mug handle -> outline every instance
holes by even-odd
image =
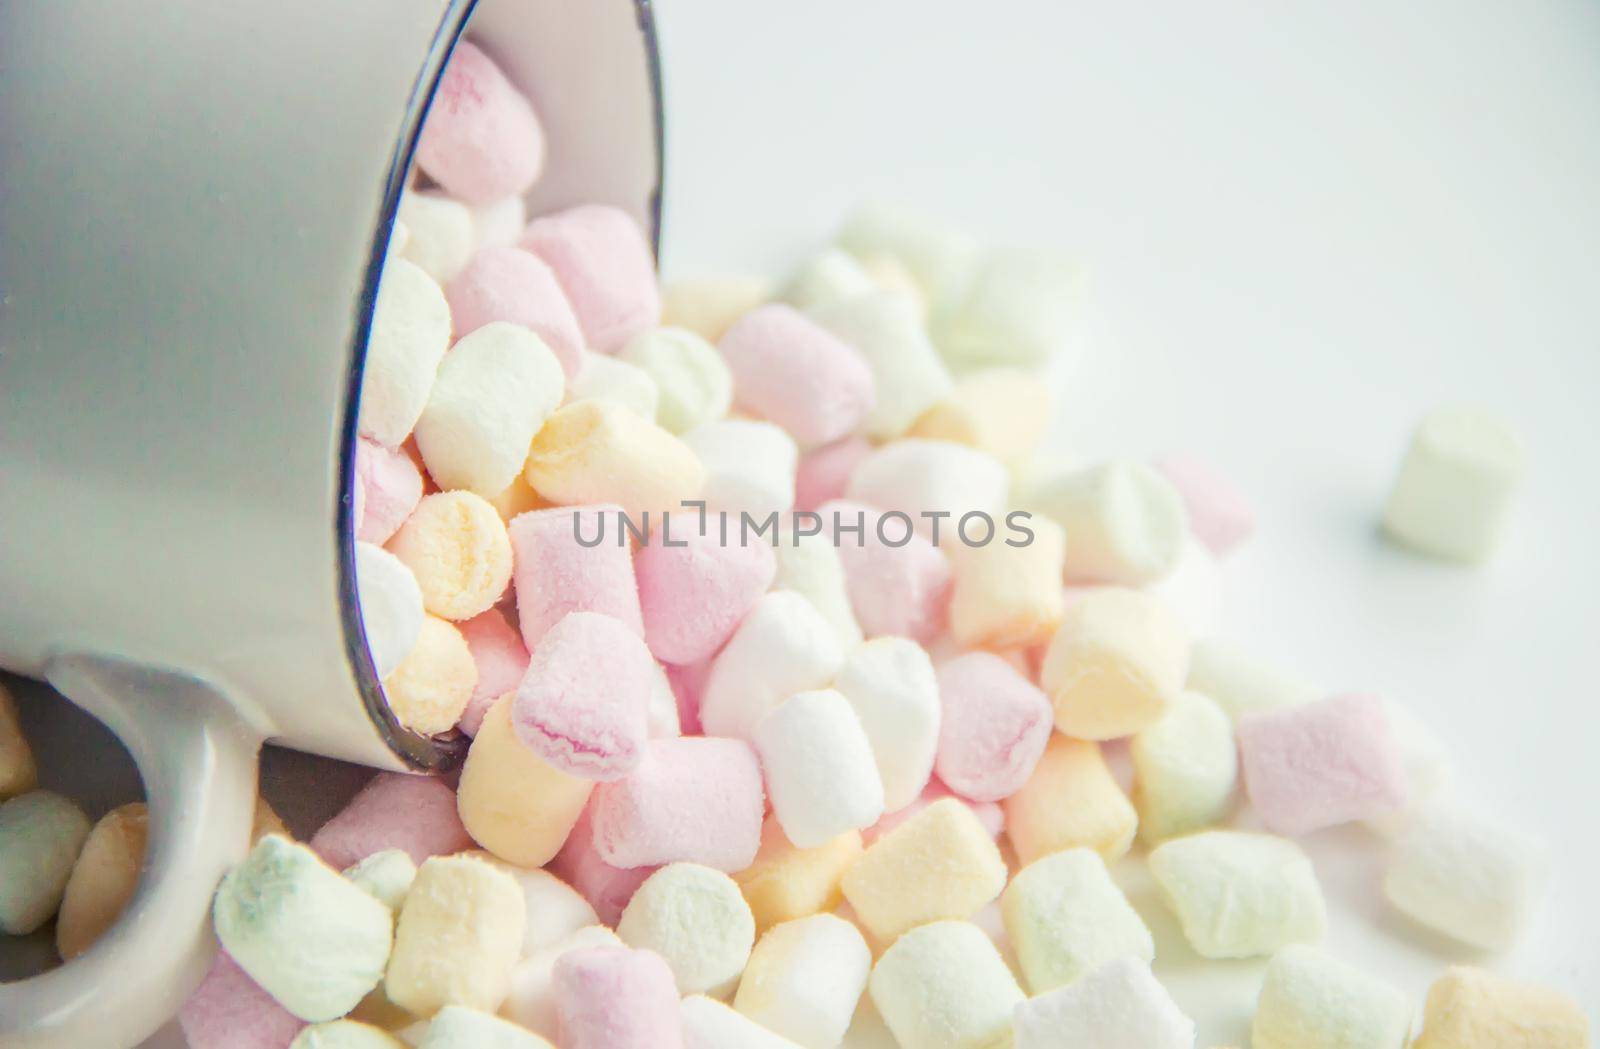
[[[10,1049],[81,1049],[85,1046],[136,1046],[168,1021],[205,974],[217,946],[210,930],[211,900],[219,880],[248,850],[257,790],[257,761],[264,734],[247,724],[219,688],[191,675],[103,657],[70,655],[53,658],[45,668],[49,683],[105,724],[127,746],[141,773],[149,810],[149,844],[137,892],[114,926],[83,955],[47,973],[0,986],[0,1044]]]

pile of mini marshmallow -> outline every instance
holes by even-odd
[[[1254,1049],[1584,1049],[1588,1021],[1569,997],[1458,966],[1435,982],[1413,1042],[1414,1004],[1379,978],[1322,952],[1325,900],[1297,836],[1355,821],[1392,840],[1383,890],[1392,908],[1471,949],[1506,949],[1536,910],[1546,863],[1542,844],[1450,802],[1444,750],[1403,708],[1368,694],[1326,696],[1207,634],[1220,561],[1252,531],[1248,503],[1205,464],[1186,457],[1055,470],[1033,456],[1050,420],[1047,369],[1077,311],[1074,271],[1047,257],[979,254],[959,234],[883,209],[865,209],[779,289],[746,277],[690,280],[659,294],[648,244],[629,216],[605,206],[581,206],[526,222],[520,198],[539,173],[544,143],[535,112],[481,50],[464,43],[452,59],[417,151],[428,186],[406,193],[377,301],[361,401],[355,508],[359,593],[372,656],[397,719],[414,731],[473,737],[459,781],[382,773],[304,845],[264,814],[253,850],[216,891],[217,962],[179,1017],[192,1049],[831,1049],[843,1042],[920,1049],[1193,1049],[1197,1032],[1152,973],[1154,938],[1106,865],[1137,848],[1193,950],[1210,959],[1270,957],[1253,1025]],[[64,958],[107,928],[132,892],[144,846],[143,812],[115,811],[94,826],[65,799],[37,790],[14,717],[1,702],[0,839],[0,926],[27,932],[56,912]],[[1447,410],[1423,423],[1385,515],[1392,535],[1429,553],[1472,560],[1489,554],[1521,466],[1516,438],[1481,413]]]

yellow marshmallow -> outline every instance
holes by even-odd
[[[845,873],[864,851],[859,831],[848,831],[815,848],[801,849],[789,842],[774,817],[769,817],[763,826],[761,845],[753,863],[734,877],[753,913],[758,934],[779,923],[834,909],[842,898],[840,883]]]
[[[512,575],[512,550],[506,526],[492,503],[469,491],[449,491],[425,496],[386,547],[415,574],[428,613],[456,621],[472,618],[494,605],[506,591]]]
[[[954,559],[955,579],[949,610],[951,632],[963,646],[992,648],[1025,647],[1046,643],[1058,628],[1064,611],[1060,582],[1065,555],[1065,534],[1058,524],[1037,516],[1027,525],[1035,532],[1032,542],[1016,548],[1000,540],[979,547],[961,549]]]
[[[685,328],[712,342],[718,341],[736,319],[770,299],[772,291],[770,282],[764,278],[744,275],[712,275],[669,282],[662,291],[662,326]]]
[[[1054,703],[1057,729],[1079,739],[1105,740],[1133,734],[1155,723],[1168,711],[1183,687],[1188,669],[1190,641],[1183,623],[1158,600],[1138,591],[1112,587],[1090,591],[1070,605],[1047,651],[1042,670],[1042,684]]]
[[[37,785],[37,770],[32,751],[21,731],[15,700],[0,682],[0,801],[31,790]]]
[[[393,949],[385,977],[385,991],[392,1002],[420,1017],[428,1017],[446,1005],[461,1005],[489,1012],[496,1011],[508,992],[511,971],[519,956],[525,919],[525,902],[521,890],[511,876],[489,862],[470,856],[431,857],[422,864],[398,916]]]
[[[961,377],[947,397],[927,410],[913,425],[907,436],[947,440],[969,445],[1009,464],[1019,461],[1035,448],[1048,428],[1051,408],[1049,386],[1035,373],[1019,369],[989,369]]]
[[[993,839],[969,806],[954,797],[934,802],[873,843],[847,871],[842,882],[843,893],[863,924],[881,942],[887,944],[912,927],[937,920],[967,918],[998,897],[1006,882],[1007,868]]]
[[[70,960],[83,952],[115,922],[135,892],[146,849],[148,816],[145,803],[133,803],[111,810],[96,823],[85,842],[68,880],[57,919],[56,938],[58,950],[63,960]]]
[[[508,523],[522,513],[553,506],[530,487],[524,475],[519,474],[505,490],[488,500],[503,521]]]
[[[636,518],[647,510],[659,513],[678,509],[683,501],[697,498],[704,482],[704,470],[694,452],[675,435],[615,402],[600,399],[574,402],[552,414],[533,442],[526,468],[526,480],[542,496],[557,504],[616,504]]]
[[[1025,865],[1052,853],[1078,847],[1091,848],[1109,861],[1129,851],[1137,826],[1137,813],[1110,772],[1096,743],[1054,735],[1030,778],[1022,788],[1003,802],[1006,833],[1020,862]]]
[[[421,734],[442,733],[455,725],[470,698],[477,681],[477,668],[464,638],[454,625],[431,615],[424,618],[417,640],[409,654],[384,680],[384,689],[391,708],[402,725]]]
[[[571,776],[549,765],[516,737],[510,719],[512,694],[506,694],[491,707],[470,747],[458,787],[458,810],[467,832],[483,847],[506,862],[531,868],[547,864],[562,847],[586,804],[594,783]]]
[[[1589,1024],[1579,1005],[1571,998],[1554,990],[1512,982],[1480,969],[1462,966],[1451,968],[1431,986],[1426,1001],[1423,1028],[1412,1049],[1586,1049],[1590,1045]]]

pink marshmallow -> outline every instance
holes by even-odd
[[[416,507],[422,497],[424,484],[421,472],[412,458],[403,451],[390,449],[361,437],[356,448],[355,468],[363,505],[357,536],[359,540],[381,545],[391,538]]]
[[[677,702],[681,735],[698,735],[702,733],[700,717],[700,704],[706,681],[709,675],[711,663],[709,659],[698,663],[681,666],[667,665],[665,669],[671,689]]]
[[[617,208],[599,205],[583,205],[530,222],[519,245],[535,254],[551,267],[573,308],[588,347],[599,352],[615,352],[633,336],[659,324],[661,302],[650,248],[633,219]]]
[[[595,848],[590,808],[586,808],[558,854],[547,866],[550,871],[578,891],[594,909],[600,921],[609,926],[615,926],[622,912],[640,885],[659,868],[655,866],[619,868],[606,863]]]
[[[532,651],[528,669],[515,696],[510,717],[517,737],[551,766],[579,778],[607,781],[625,776],[639,764],[647,737],[650,700],[660,678],[646,645],[623,623],[604,614],[574,611],[555,624]]]
[[[569,380],[577,375],[583,360],[583,336],[574,311],[551,268],[530,252],[512,247],[490,247],[477,252],[463,269],[450,281],[445,290],[455,336],[458,340],[490,322],[510,322],[531,329],[555,354]]]
[[[416,146],[417,165],[451,195],[471,204],[486,204],[527,191],[541,172],[545,151],[544,132],[531,105],[490,58],[474,45],[463,40],[458,42],[442,74]]]
[[[630,541],[617,542],[623,531],[619,523],[620,506],[562,507],[526,512],[513,519],[508,529],[514,556],[513,580],[522,635],[528,650],[535,650],[545,633],[570,612],[593,611],[615,618],[642,639],[644,634]],[[575,526],[587,540],[597,535],[604,515],[604,540],[592,547],[580,545]]]
[[[682,1049],[683,1043],[676,985],[672,971],[662,957],[651,951],[620,946],[599,946],[569,950],[556,960],[551,974],[558,1024],[558,1041],[563,1049]]]
[[[851,436],[813,450],[802,456],[797,466],[795,507],[799,510],[813,511],[824,503],[843,497],[851,475],[862,459],[872,451],[872,445],[863,437]]]
[[[669,546],[667,529],[654,529],[649,543],[641,546],[634,561],[646,641],[656,658],[673,665],[693,664],[710,658],[727,640],[774,579],[777,560],[771,546],[757,538],[747,543],[721,543],[714,528],[708,528],[703,536],[691,517],[673,516]]]
[[[1166,456],[1152,465],[1173,484],[1185,503],[1192,533],[1215,555],[1222,556],[1247,538],[1254,530],[1254,513],[1245,496],[1228,480],[1198,458],[1180,453]]]
[[[650,740],[640,765],[626,778],[597,786],[591,801],[594,841],[600,856],[610,865],[627,868],[684,861],[736,873],[752,863],[758,849],[765,804],[760,767],[752,747],[742,741],[709,736]]]
[[[203,980],[184,1002],[176,1017],[189,1049],[286,1049],[306,1024],[285,1009],[247,975],[225,951],[219,949]]]
[[[988,652],[973,652],[948,661],[936,670],[942,713],[935,769],[940,779],[956,793],[976,801],[996,802],[1016,792],[1029,778],[1042,755],[1054,725],[1053,707],[1045,693],[1023,677],[1004,659]]]
[[[873,376],[861,353],[788,304],[772,303],[756,308],[731,325],[718,344],[733,376],[735,406],[777,424],[790,433],[801,446],[810,447],[838,440],[854,432],[876,403]]]
[[[1373,818],[1405,807],[1409,793],[1407,775],[1382,700],[1372,695],[1352,694],[1245,715],[1237,726],[1242,773],[1250,801],[1267,829],[1279,835],[1297,835],[1351,821]]]
[[[488,709],[499,697],[517,688],[525,675],[529,662],[529,653],[519,634],[510,624],[501,609],[492,608],[458,625],[477,669],[477,683],[457,726],[468,736],[475,736]]]
[[[822,505],[817,512],[823,516],[823,535],[833,531],[837,513],[841,527],[835,537],[853,610],[866,637],[901,636],[928,642],[944,628],[952,581],[952,570],[946,555],[921,534],[912,534],[904,545],[892,546],[880,540],[877,525],[885,515],[863,504],[836,499]],[[904,521],[892,515],[883,528],[890,541],[898,542],[905,533]],[[859,520],[862,529],[854,531]]]
[[[863,843],[869,845],[933,803],[947,797],[954,797],[963,802],[977,817],[987,832],[997,840],[1004,831],[1005,821],[1003,808],[996,802],[976,802],[955,793],[935,776],[931,778],[920,795],[910,803],[895,811],[884,815],[873,826],[862,831]]]
[[[433,777],[381,771],[337,814],[316,832],[309,844],[332,868],[343,869],[375,852],[392,847],[404,850],[418,865],[431,856],[446,855],[475,847],[458,816],[455,792],[447,783]]]

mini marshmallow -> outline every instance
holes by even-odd
[[[1039,367],[1072,346],[1082,314],[1081,270],[1062,259],[1033,252],[1006,252],[990,256],[978,269],[964,297],[939,327],[937,342],[943,358],[956,370],[998,366]]]
[[[881,942],[888,943],[909,929],[932,920],[967,918],[998,897],[1006,882],[1007,870],[994,841],[972,810],[953,797],[935,802],[876,840],[847,872],[841,885],[845,896],[868,931]]]
[[[476,666],[466,642],[454,625],[430,614],[425,616],[415,644],[405,658],[383,681],[385,696],[398,721],[408,729],[421,734],[444,733],[456,724],[470,699],[476,683]]]
[[[603,784],[596,790],[592,815],[595,847],[606,863],[625,868],[680,861],[693,862],[724,871],[738,871],[749,865],[758,851],[764,806],[760,770],[753,750],[741,740],[702,737],[650,740],[640,766],[622,780]]]
[[[1498,543],[1523,470],[1524,450],[1521,439],[1505,422],[1479,409],[1457,407],[1437,409],[1422,420],[1407,452],[1384,513],[1383,525],[1388,534],[1411,548],[1436,556],[1470,562],[1486,560]]]
[[[1065,610],[1062,623],[1048,647],[1041,673],[1043,686],[1053,699],[1057,729],[1079,739],[1105,740],[1133,734],[1155,723],[1168,711],[1182,688],[1188,668],[1190,641],[1184,625],[1159,601],[1133,589],[1109,588],[1089,592]]]
[[[1186,939],[1204,958],[1241,958],[1268,955],[1291,943],[1313,943],[1321,939],[1326,929],[1326,913],[1322,893],[1309,859],[1293,842],[1267,835],[1235,831],[1207,831],[1167,841],[1149,853],[1149,867],[1167,902],[1180,921]]]
[[[450,310],[439,284],[416,264],[404,259],[391,259],[385,264],[376,299],[364,365],[359,416],[359,433],[389,448],[398,447],[409,435],[426,406],[439,365],[449,345],[451,328]]]
[[[1391,700],[1385,702],[1385,713],[1404,768],[1408,788],[1406,804],[1400,809],[1364,820],[1365,826],[1389,838],[1399,837],[1417,813],[1446,794],[1452,784],[1454,776],[1450,755],[1443,741],[1407,707]]]
[[[425,496],[387,546],[413,573],[421,590],[426,611],[449,620],[468,620],[492,607],[506,591],[512,576],[512,546],[505,526],[492,506],[483,498],[468,491],[447,491]]]
[[[883,637],[859,645],[849,654],[833,686],[849,701],[870,744],[882,785],[885,812],[894,812],[913,802],[927,785],[940,744],[940,728],[942,712],[940,685],[926,651],[913,640]]]
[[[1013,546],[1001,538],[978,547],[961,549],[953,561],[955,574],[949,609],[950,628],[955,640],[963,646],[995,648],[1032,647],[1046,643],[1059,627],[1064,611],[1059,581],[1065,556],[1064,530],[1047,519],[1035,517],[1027,523],[1033,538],[1023,546]]]
[[[540,175],[545,157],[545,139],[539,120],[527,99],[515,88],[491,58],[471,42],[458,40],[439,81],[417,143],[417,165],[451,194],[471,204],[486,204],[510,195],[522,195]]]
[[[459,340],[442,362],[427,405],[416,426],[416,440],[431,478],[444,489],[465,489],[487,499],[505,490],[521,473],[534,435],[560,401],[565,380],[557,357],[541,339],[526,327],[493,321]]]
[[[389,848],[371,854],[343,871],[343,875],[355,885],[394,911],[398,911],[416,876],[417,866],[406,852],[397,848]]]
[[[512,194],[491,202],[470,207],[474,234],[474,245],[478,249],[507,247],[516,243],[527,223],[526,205],[520,194]]]
[[[819,508],[824,536],[831,536],[844,568],[853,610],[864,633],[870,637],[892,635],[927,641],[938,635],[945,625],[953,575],[948,557],[923,536],[914,531],[911,521],[891,516],[853,502],[832,501]]]
[[[85,840],[65,885],[56,922],[56,946],[64,962],[81,954],[114,924],[135,893],[145,856],[148,832],[148,812],[144,803],[131,803],[112,810],[95,823]]]
[[[492,608],[458,625],[477,669],[477,682],[457,726],[468,736],[475,735],[487,710],[499,696],[516,689],[526,672],[530,655],[519,634],[498,608]]]
[[[663,290],[662,325],[684,329],[712,342],[718,340],[737,319],[769,299],[772,291],[771,284],[766,278],[750,275],[728,275],[724,274],[679,279],[668,283]]]
[[[939,921],[913,929],[898,939],[879,959],[870,976],[870,992],[875,1006],[903,1049],[998,1049],[1010,1045],[1012,1012],[1025,997],[994,945],[978,927],[963,921]]]
[[[776,557],[776,571],[771,589],[792,591],[806,598],[832,627],[843,649],[849,651],[862,641],[862,632],[852,608],[845,571],[837,549],[828,537],[820,533],[800,534],[798,530],[792,530],[781,538],[774,550]]]
[[[1393,847],[1384,881],[1384,894],[1392,905],[1417,922],[1471,946],[1500,952],[1513,946],[1542,902],[1548,880],[1549,850],[1542,841],[1515,827],[1492,822],[1453,806],[1438,804],[1419,814]]]
[[[1006,503],[1009,480],[1005,467],[995,458],[959,443],[908,437],[885,444],[863,458],[850,477],[846,498],[887,511],[908,513],[919,532],[946,544],[958,538],[958,527],[967,514],[997,515]],[[981,535],[981,522],[974,519],[971,526]]]
[[[396,215],[391,225],[390,236],[387,248],[387,257],[400,256],[410,239],[410,231],[404,222]]]
[[[339,875],[308,848],[276,835],[268,835],[223,879],[212,905],[213,923],[219,941],[241,968],[289,1011],[311,1023],[344,1016],[381,981],[390,952],[393,920],[389,908]]]
[[[403,452],[390,449],[362,437],[358,442],[355,459],[357,480],[363,496],[363,512],[357,532],[357,538],[368,543],[384,544],[411,514],[423,496],[423,479],[414,461]]]
[[[839,1045],[868,981],[872,952],[854,925],[832,914],[817,914],[774,926],[756,943],[733,1002],[735,1010],[764,1027],[808,1049],[823,1049]]]
[[[862,437],[852,436],[812,450],[801,457],[796,470],[796,488],[795,505],[797,509],[811,511],[832,500],[843,498],[851,475],[862,460],[872,452],[872,444]]]
[[[548,866],[551,872],[570,883],[592,907],[599,921],[610,926],[615,926],[627,904],[642,883],[658,868],[654,865],[625,868],[613,867],[600,856],[594,845],[591,805],[578,820],[560,851]]]
[[[1215,556],[1191,535],[1184,538],[1177,565],[1170,574],[1156,582],[1145,586],[1144,591],[1165,604],[1184,624],[1193,637],[1207,636],[1215,630],[1222,615],[1224,595],[1222,570]]]
[[[763,825],[760,847],[754,862],[734,876],[752,913],[757,933],[764,932],[774,925],[836,908],[842,899],[840,884],[844,874],[862,853],[862,837],[857,831],[847,831],[813,848],[800,848],[790,841],[775,817],[769,817]]]
[[[659,956],[648,950],[601,946],[570,951],[556,961],[553,971],[560,1045],[565,1049],[682,1049],[682,1037],[678,1014],[678,999],[671,970]]]
[[[787,837],[800,848],[817,847],[845,831],[871,826],[883,813],[884,796],[870,743],[847,698],[832,689],[796,693],[778,705],[756,725],[753,738],[765,775],[767,790],[774,812]]]
[[[670,512],[700,494],[706,474],[694,452],[678,438],[620,405],[605,399],[570,403],[550,416],[534,441],[527,460],[526,475],[529,484],[544,497],[558,504],[610,503],[618,505],[637,520],[645,511]]]
[[[540,867],[557,855],[589,799],[593,781],[572,776],[553,767],[522,743],[511,723],[515,694],[509,694],[492,705],[471,744],[456,793],[460,819],[473,840],[504,861],[525,867]]]
[[[1017,1005],[1014,1014],[1015,1049],[1078,1049],[1089,1045],[1097,1049],[1192,1049],[1196,1039],[1195,1024],[1184,1015],[1144,962],[1129,957],[1109,962],[1084,979]]]
[[[1006,932],[1030,991],[1038,995],[1076,982],[1106,963],[1124,957],[1150,964],[1154,957],[1154,943],[1148,928],[1110,877],[1103,859],[1092,850],[1080,848],[1054,853],[1019,870],[1000,898]]]
[[[925,330],[919,304],[910,296],[891,292],[875,291],[817,305],[809,316],[861,354],[873,376],[875,400],[862,425],[868,437],[883,440],[903,435],[928,408],[948,397],[953,383]]]
[[[656,421],[670,432],[680,435],[721,418],[728,413],[733,397],[733,377],[720,353],[702,335],[676,327],[663,327],[642,332],[629,340],[617,354],[617,359],[643,371],[653,382],[657,391]]]
[[[1202,693],[1216,701],[1235,723],[1251,712],[1274,709],[1317,700],[1322,694],[1316,688],[1286,671],[1224,641],[1210,638],[1197,642],[1193,647],[1187,682],[1189,688]]]
[[[33,790],[0,803],[0,930],[13,936],[32,933],[56,914],[75,863],[91,831],[91,822],[77,805],[63,797],[48,790]]]
[[[1423,1027],[1412,1049],[1587,1049],[1591,1045],[1589,1023],[1581,1006],[1570,997],[1548,989],[1517,983],[1473,967],[1453,966],[1432,985],[1427,995]]]
[[[259,985],[223,950],[218,950],[204,978],[184,1002],[177,1015],[177,1022],[188,1049],[287,1049],[305,1024],[281,1005]]]
[[[733,542],[772,542],[771,535],[764,539],[755,529],[774,513],[781,515],[793,506],[798,452],[793,438],[773,423],[752,420],[730,419],[710,423],[685,434],[683,440],[699,459],[706,474],[701,496],[710,510],[727,516],[708,518],[706,529],[730,536]],[[740,514],[748,515],[753,523],[744,526]]]
[[[545,950],[565,940],[580,929],[594,925],[597,920],[595,910],[576,889],[548,870],[541,868],[525,868],[506,863],[486,852],[472,852],[474,856],[497,866],[516,882],[523,895],[526,915],[519,957],[527,957]]]
[[[393,951],[385,978],[386,994],[395,1004],[419,1017],[426,1017],[451,1004],[488,1011],[497,1009],[508,992],[511,969],[518,960],[526,916],[523,895],[515,881],[495,864],[470,856],[433,857],[422,864],[396,920]]]
[[[358,596],[364,631],[374,667],[380,677],[386,677],[396,669],[415,645],[425,617],[422,593],[416,578],[409,568],[389,551],[366,542],[357,542],[355,560]]]
[[[1098,744],[1057,735],[1051,737],[1031,777],[1018,791],[1003,802],[1006,833],[1021,863],[1027,864],[1057,851],[1082,847],[1091,848],[1108,860],[1124,855],[1131,845],[1137,824],[1136,812],[1108,767]]]
[[[757,724],[765,714],[793,693],[828,686],[841,667],[844,657],[834,629],[808,600],[795,592],[779,590],[763,595],[712,663],[701,699],[700,720],[705,733],[750,740]]]
[[[1006,463],[1018,462],[1034,450],[1048,429],[1051,405],[1050,387],[1034,373],[1018,369],[998,368],[967,374],[956,381],[947,398],[932,405],[910,428],[907,436],[962,443]]]
[[[899,259],[883,254],[870,254],[862,257],[860,265],[875,287],[881,290],[903,294],[915,300],[920,314],[925,320],[929,312],[928,300],[915,276]]]
[[[660,395],[654,380],[648,373],[634,365],[611,355],[591,352],[585,352],[579,373],[573,380],[569,392],[572,401],[601,398],[608,398],[621,404],[648,421],[656,422]]]
[[[549,1042],[530,1031],[484,1012],[451,1004],[442,1009],[434,1016],[418,1049],[555,1049]]]
[[[750,909],[735,882],[725,873],[692,863],[673,863],[660,868],[641,885],[623,912],[616,931],[627,946],[652,950],[668,963],[680,994],[723,994],[732,989],[746,963],[755,939],[755,924]]]
[[[760,540],[721,542],[713,526],[701,533],[694,515],[673,515],[637,552],[635,566],[645,637],[652,655],[666,663],[678,665],[694,664],[715,655],[774,581],[776,559],[773,548]]]
[[[800,1049],[798,1044],[758,1024],[724,1003],[703,995],[690,995],[679,1002],[679,1016],[683,1031],[684,1049]]]
[[[880,290],[881,286],[855,256],[839,248],[829,247],[821,250],[804,261],[790,277],[778,295],[782,301],[801,310],[810,310],[818,306]]]
[[[633,219],[618,208],[600,205],[582,205],[532,221],[522,237],[521,246],[539,256],[552,268],[571,303],[588,347],[599,352],[614,353],[633,336],[659,324],[661,304],[651,250]]]
[[[1404,994],[1360,969],[1339,961],[1314,948],[1291,944],[1275,954],[1266,971],[1252,1026],[1251,1049],[1404,1049],[1410,1032],[1413,1009]]]
[[[971,652],[941,664],[937,676],[942,713],[936,767],[939,779],[960,795],[979,801],[998,801],[1016,792],[1029,778],[1042,755],[1053,728],[1053,715],[1048,697],[1001,658],[987,652]]]
[[[559,958],[571,951],[597,946],[625,946],[612,930],[602,925],[593,925],[578,930],[556,944],[523,959],[513,969],[509,992],[498,1013],[513,1023],[548,1039],[555,1039],[558,1035],[557,1003],[553,981],[553,969]]]
[[[1207,463],[1191,455],[1179,453],[1163,457],[1152,464],[1174,487],[1184,502],[1190,527],[1194,535],[1215,556],[1222,557],[1249,537],[1254,529],[1254,512],[1245,496],[1226,478],[1218,473]]]
[[[899,261],[915,278],[928,304],[936,311],[945,308],[959,296],[971,278],[976,258],[975,244],[970,237],[894,204],[868,201],[847,215],[838,236],[839,245],[858,258],[867,259],[885,255]]]
[[[503,322],[527,329],[537,337],[558,361],[565,381],[578,376],[583,355],[583,333],[553,270],[534,254],[514,247],[492,247],[478,251],[445,289],[455,333],[459,340],[492,323]],[[559,405],[561,388],[555,388]]]
[[[408,235],[399,255],[415,264],[441,285],[449,283],[467,264],[475,248],[475,233],[471,212],[465,205],[445,195],[408,190],[401,197],[397,217],[406,224]]]
[[[1045,478],[1026,486],[1022,501],[1027,508],[1044,514],[1064,526],[1067,540],[1066,579],[1070,582],[1099,582],[1136,586],[1152,583],[1170,574],[1178,565],[1188,527],[1184,504],[1169,480],[1143,463],[1116,459],[1103,464]]]
[[[1140,837],[1151,844],[1221,822],[1230,810],[1238,776],[1238,755],[1231,721],[1218,705],[1199,692],[1185,691],[1179,694],[1169,714],[1133,737],[1130,752],[1134,768],[1134,800],[1138,809]]]
[[[350,1019],[344,1019],[311,1025],[302,1029],[290,1045],[288,1049],[406,1049],[404,1043],[381,1028]]]
[[[536,510],[552,508],[553,504],[541,496],[529,486],[524,475],[520,475],[505,489],[488,500],[507,524],[522,514]]]
[[[31,749],[22,732],[15,700],[2,682],[0,684],[0,801],[7,799],[33,789],[37,782],[37,768]]]
[[[791,306],[775,303],[757,308],[738,320],[719,341],[719,348],[733,378],[734,403],[740,410],[782,426],[802,447],[814,447],[838,440],[854,432],[872,409],[876,399],[873,373],[858,351]]]
[[[514,581],[519,622],[524,643],[530,651],[536,648],[545,634],[568,614],[581,611],[604,614],[622,623],[642,638],[643,628],[631,545],[625,536],[621,508],[610,504],[573,508],[564,507],[528,512],[513,519],[508,530],[514,553]]]
[[[379,771],[343,809],[319,829],[309,842],[311,848],[333,867],[342,869],[385,849],[400,848],[418,865],[430,856],[450,854],[471,846],[471,840],[457,815],[456,796],[447,783],[427,776]]]
[[[954,798],[969,808],[977,818],[991,838],[998,839],[1005,829],[1005,819],[1001,806],[991,802],[976,802],[957,795],[939,780],[937,776],[932,776],[928,781],[922,792],[908,804],[899,809],[885,814],[876,824],[862,832],[862,838],[865,844],[870,845],[926,808],[941,799]]]
[[[1404,765],[1389,725],[1383,701],[1376,696],[1351,694],[1245,716],[1238,725],[1239,759],[1242,776],[1252,804],[1267,830],[1284,835],[1297,835],[1351,821],[1392,813],[1406,805],[1408,790]]]

